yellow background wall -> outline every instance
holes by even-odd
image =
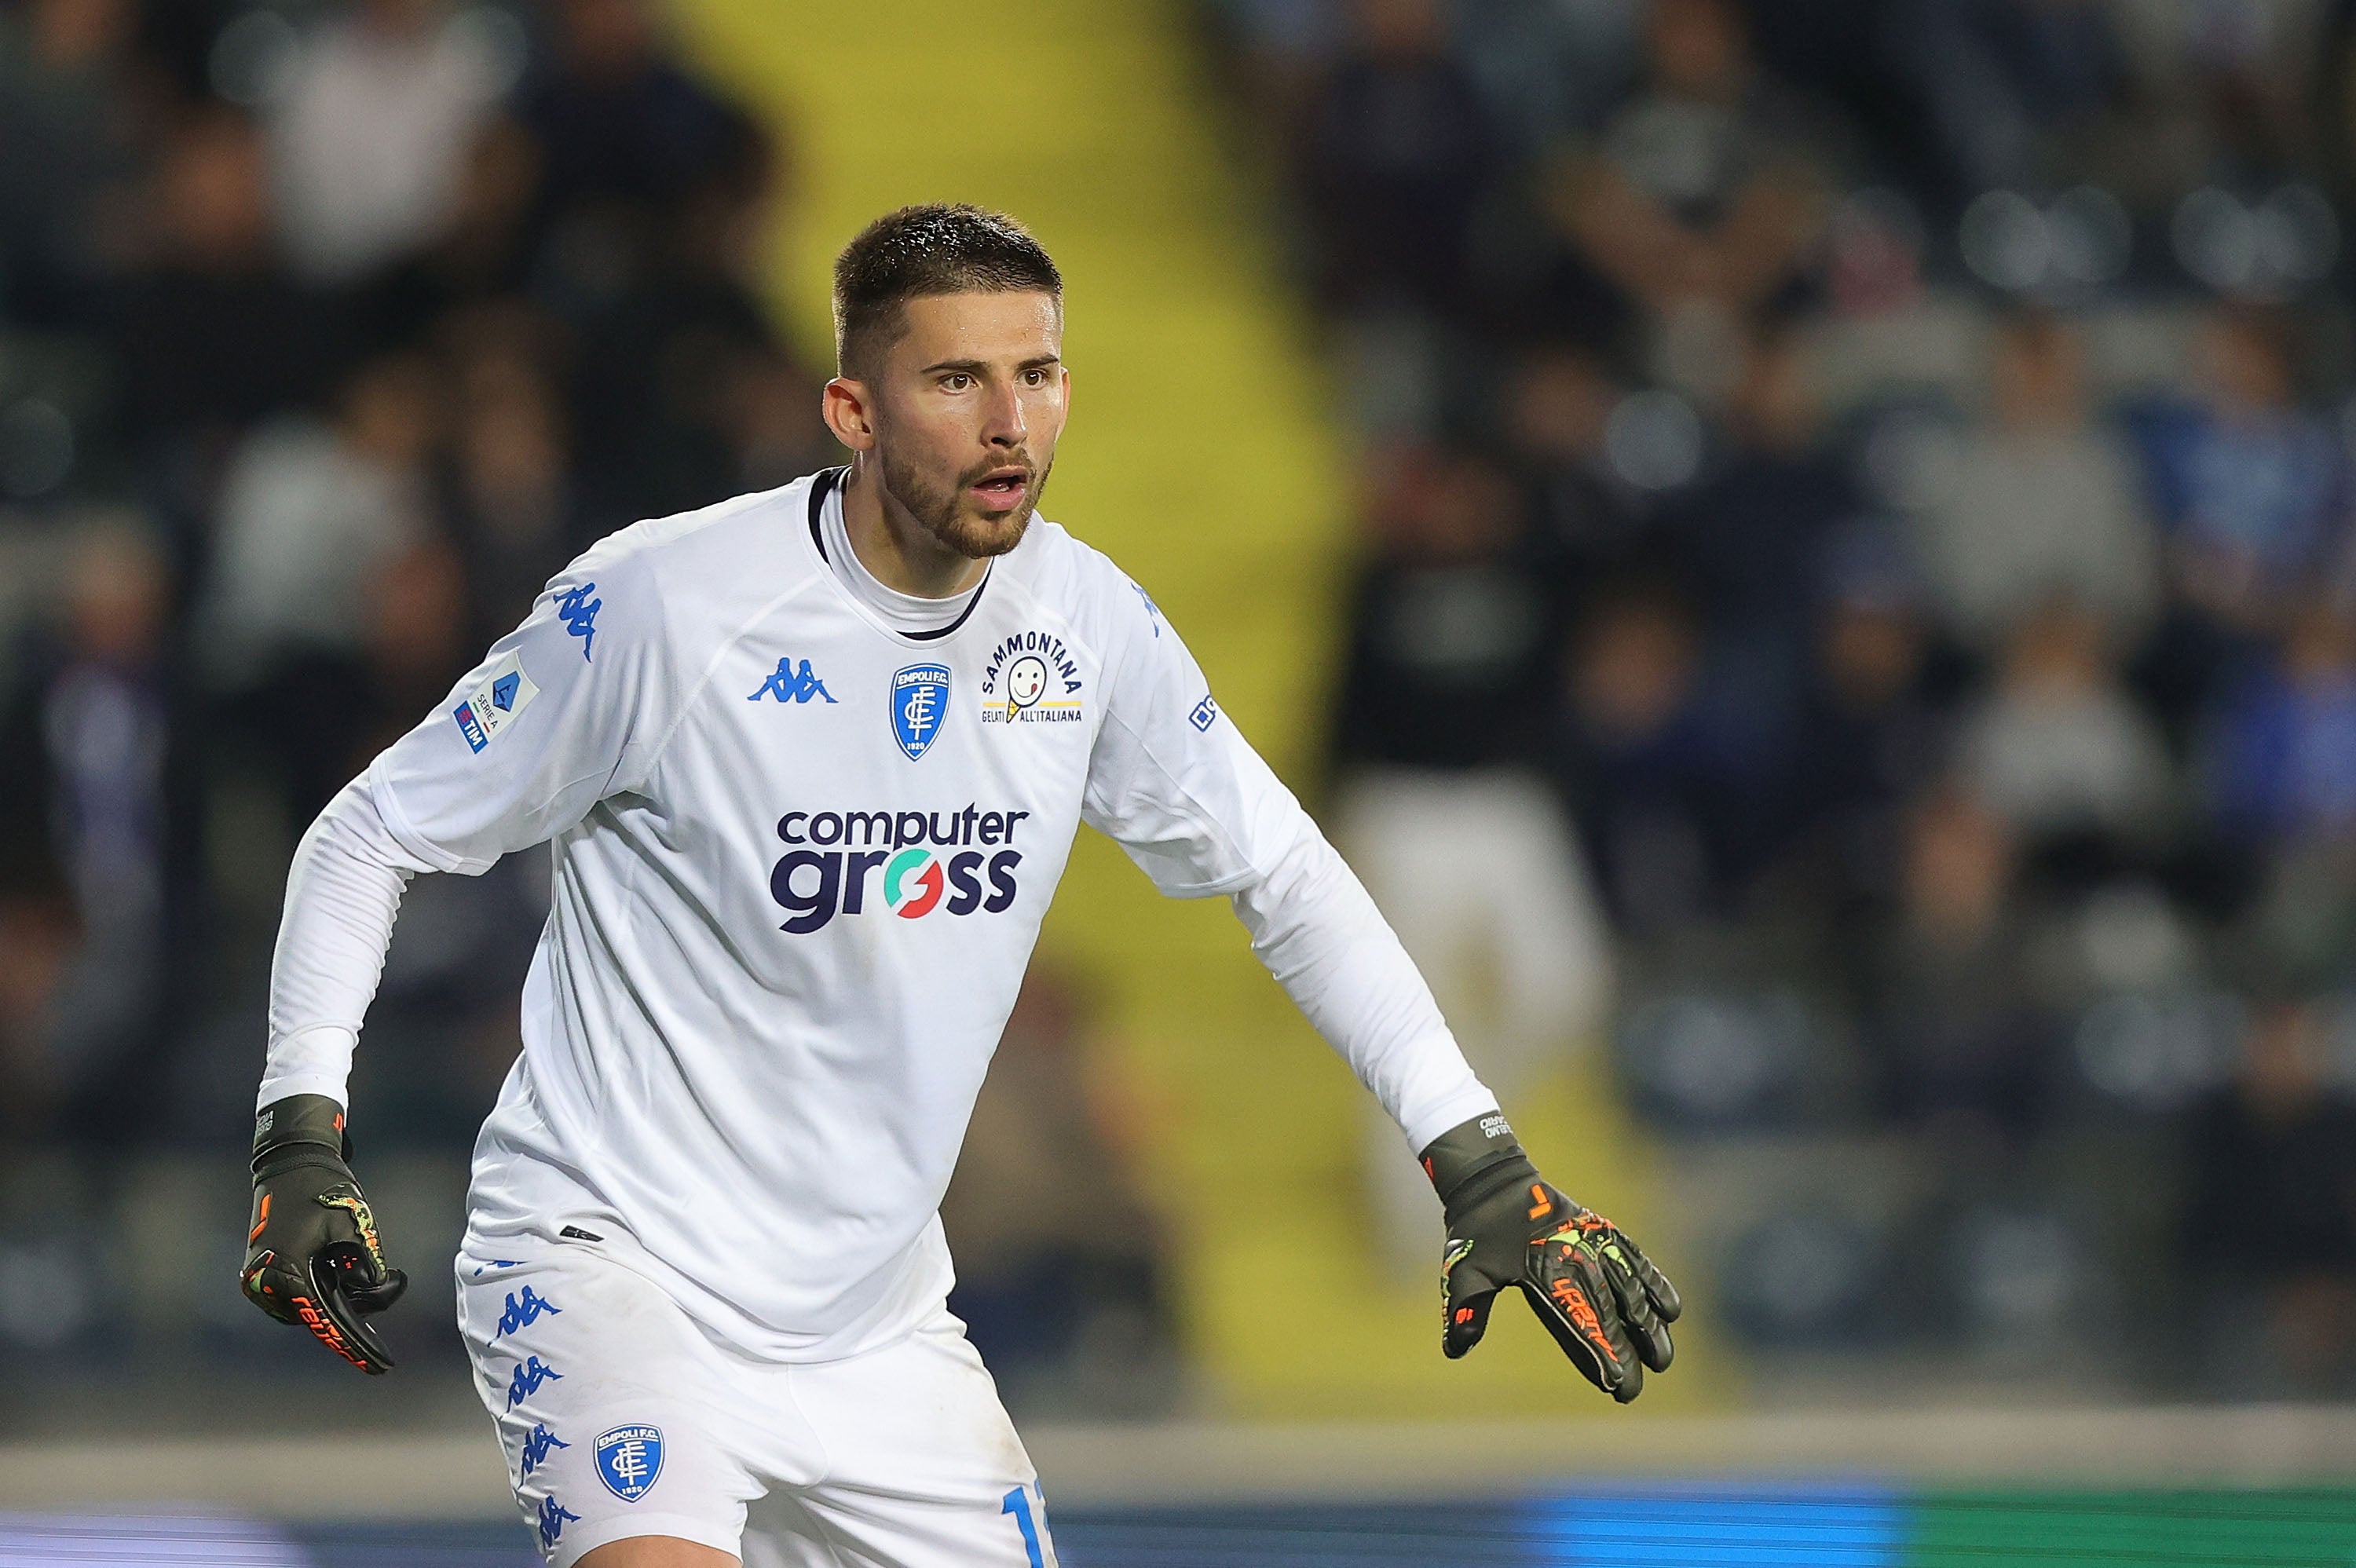
[[[1221,704],[1297,789],[1315,755],[1335,646],[1333,603],[1353,482],[1298,304],[1280,283],[1265,226],[1221,145],[1186,6],[1173,0],[1033,0],[1009,6],[902,0],[811,7],[768,0],[673,0],[689,52],[732,94],[776,126],[790,154],[794,192],[781,219],[775,298],[810,363],[830,364],[826,279],[834,251],[874,215],[913,200],[961,199],[1009,209],[1033,227],[1065,271],[1075,411],[1044,510],[1117,559],[1155,597],[1205,667]],[[1251,1415],[1450,1414],[1483,1409],[1602,1411],[1520,1308],[1500,1314],[1487,1345],[1460,1365],[1439,1356],[1437,1281],[1407,1288],[1378,1282],[1357,1249],[1359,1088],[1257,965],[1226,904],[1162,901],[1113,846],[1085,831],[1050,919],[1044,951],[1090,974],[1109,1003],[1117,1072],[1155,1113],[1144,1155],[1149,1186],[1176,1220],[1182,1318],[1208,1411]],[[1636,1226],[1638,1157],[1590,1084],[1569,1079],[1518,1119],[1557,1180]],[[1670,1379],[1639,1410],[1689,1403],[1694,1380]]]

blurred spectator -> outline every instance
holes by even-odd
[[[1090,997],[1070,976],[1036,965],[1024,981],[980,1094],[941,1216],[957,1263],[958,1283],[949,1302],[1017,1409],[1057,1399],[1082,1413],[1133,1416],[1161,1413],[1173,1396],[1161,1221],[1141,1194],[1127,1162],[1133,1134],[1089,1060],[1097,1027]]]
[[[1498,156],[1484,107],[1463,68],[1449,54],[1440,0],[1355,0],[1355,34],[1324,86],[1308,133],[1305,176],[1321,224],[1326,293],[1345,310],[1367,312],[1412,305],[1443,316],[1465,307],[1462,287],[1472,224]]]
[[[2356,837],[2356,627],[2347,609],[2329,597],[2311,597],[2284,637],[2277,656],[2229,686],[2211,718],[2205,743],[2205,779],[2210,810],[2222,827],[2243,839],[2263,841],[2347,841]]]
[[[1572,579],[1590,579],[1631,567],[1646,547],[1645,517],[1610,472],[1604,446],[1609,419],[1621,390],[1593,357],[1576,348],[1556,346],[1531,350],[1518,362],[1501,392],[1503,434],[1528,496],[1544,551]]]
[[[2106,653],[2104,626],[2069,601],[2055,601],[2020,623],[2006,649],[1994,690],[1963,725],[1958,761],[1964,775],[1984,803],[2018,835],[2035,841],[2083,835],[2124,845],[2150,843],[2165,824],[2173,792],[2169,760],[2157,727],[2126,693]]]
[[[2130,646],[2152,619],[2161,594],[2156,547],[2127,453],[2116,436],[2092,420],[2084,383],[2083,347],[2076,330],[2046,315],[2021,315],[2007,321],[1997,335],[1991,371],[1993,423],[1965,436],[1931,477],[1929,504],[1918,514],[1921,552],[1942,608],[1954,631],[1983,649],[2000,645],[2023,615],[2057,597],[2067,597],[2098,619],[2116,645]]]
[[[2197,1253],[2231,1235],[2233,1266],[2201,1277],[2195,1312],[2197,1364],[2211,1391],[2244,1398],[2345,1394],[2356,1368],[2356,1102],[2324,1075],[2319,1017],[2312,1004],[2279,1000],[2259,1008],[2246,1034],[2237,1082],[2195,1109],[2185,1142],[2191,1174],[2182,1216],[2180,1243]]]
[[[1634,934],[1659,933],[1715,914],[1757,866],[1773,827],[1774,716],[1750,709],[1707,679],[1706,651],[1689,601],[1673,586],[1641,578],[1600,589],[1571,639],[1567,687],[1552,761],[1598,869],[1607,907]]]
[[[1827,602],[1821,606],[1795,728],[1788,805],[1791,839],[1806,876],[1837,917],[1897,905],[1902,812],[1945,764],[1950,720],[1936,691],[1931,642],[1918,587],[1890,539],[1860,533],[1830,553]]]
[[[572,475],[567,432],[556,389],[532,356],[527,333],[524,343],[487,336],[475,346],[461,369],[459,413],[455,430],[452,516],[466,553],[474,609],[470,643],[484,647],[523,620],[546,581],[590,542]]]
[[[1349,662],[1344,679],[1336,741],[1339,757],[1349,763],[1454,769],[1507,764],[1534,755],[1547,705],[1551,657],[1564,616],[1558,589],[1535,566],[1530,531],[1515,488],[1498,470],[1482,459],[1458,453],[1409,449],[1385,464],[1371,489],[1376,550],[1354,595]]]
[[[553,227],[559,286],[594,298],[628,285],[633,271],[662,239],[666,219],[714,186],[766,187],[774,176],[776,158],[760,130],[737,110],[719,100],[667,59],[647,0],[554,0],[554,60],[521,95],[519,115],[541,144],[544,160],[541,196],[543,227]]]
[[[1609,1005],[1609,969],[1601,919],[1559,809],[1533,767],[1543,747],[1564,608],[1539,563],[1515,488],[1496,467],[1465,454],[1414,453],[1395,464],[1375,493],[1379,545],[1356,592],[1336,748],[1344,769],[1336,822],[1354,865],[1438,996],[1476,1071],[1509,1104],[1545,1063],[1599,1026]],[[1382,1232],[1403,1277],[1426,1272],[1437,1202],[1419,1169],[1399,1158],[1397,1127],[1369,1106],[1365,1147]],[[1495,897],[1494,867],[1515,865],[1517,896],[1507,904]]]
[[[1613,285],[1659,315],[1697,304],[1727,315],[1766,302],[1794,277],[1820,230],[1828,175],[1818,119],[1762,74],[1751,53],[1743,16],[1731,0],[1655,0],[1646,19],[1647,81],[1638,95],[1612,119],[1598,144],[1565,155],[1549,187],[1551,213],[1566,238]]]
[[[46,323],[86,317],[94,293],[127,259],[128,187],[136,174],[139,97],[134,92],[132,48],[137,21],[132,0],[37,0],[0,14],[0,147],[8,150],[0,160],[0,297],[12,319]]]
[[[18,1135],[53,1130],[94,1109],[92,1104],[150,1044],[166,979],[166,754],[171,743],[165,652],[171,585],[160,550],[144,533],[111,526],[86,535],[70,559],[56,643],[36,654],[23,699],[7,722],[5,754],[19,763],[0,779],[0,811],[11,846],[3,858],[16,875],[0,877],[0,924],[13,951],[0,991],[0,1092]]]
[[[2127,90],[2128,65],[2107,0],[1912,0],[1893,9],[1887,23],[1889,37],[1912,86],[1921,95],[1957,188],[1968,194],[1992,188],[2039,188],[2051,184],[2073,139],[2082,142]]]
[[[355,701],[380,570],[391,558],[435,532],[425,469],[442,429],[442,384],[433,363],[413,353],[377,359],[353,374],[333,424],[289,417],[262,425],[239,446],[222,487],[214,568],[200,610],[204,677],[241,718],[248,740],[277,762],[291,825],[299,829],[351,774],[350,747],[367,714]]]
[[[2154,421],[2149,442],[2154,492],[2169,541],[2177,590],[2192,606],[2229,628],[2260,630],[2281,624],[2290,598],[2315,577],[2344,538],[2351,498],[2338,435],[2329,421],[2297,401],[2285,318],[2244,309],[2215,312],[2203,325],[2197,352],[2199,403]]]
[[[443,0],[359,0],[348,14],[321,26],[302,41],[270,119],[282,237],[290,258],[305,277],[337,284],[360,279],[417,252],[440,232],[456,208],[472,146],[496,101],[510,83],[512,70],[477,13],[451,14]]]
[[[1726,460],[1673,507],[1669,525],[1708,622],[1752,657],[1781,667],[1786,676],[1798,656],[1804,619],[1817,596],[1815,581],[1835,528],[1852,520],[1860,507],[1848,464],[1822,441],[1822,418],[1809,385],[1797,336],[1787,325],[1772,325],[1757,329],[1745,342],[1724,421],[1733,448]]]
[[[277,266],[265,151],[257,131],[230,110],[213,108],[197,112],[167,134],[149,203],[155,230],[152,261],[125,285],[110,336],[120,374],[128,432],[150,458],[161,461],[172,500],[200,508],[211,476],[186,469],[217,463],[233,433],[264,414],[298,405],[323,391],[340,362],[344,323],[332,298],[291,282]]]
[[[1966,792],[1949,788],[1933,793],[1918,806],[1907,828],[1898,918],[1871,933],[1863,954],[1864,1015],[1892,1110],[1908,1121],[1954,1135],[1968,1146],[1987,1137],[2019,1137],[2040,1121],[2058,1030],[2028,987],[2029,938],[2013,900],[2017,862],[2016,842],[2002,820]]]

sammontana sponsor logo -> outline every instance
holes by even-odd
[[[982,675],[982,724],[1076,722],[1083,717],[1079,695],[1083,683],[1076,661],[1064,641],[1051,634],[1033,630],[1010,636],[991,649]]]
[[[882,911],[903,919],[919,919],[938,909],[952,916],[1002,913],[1019,893],[1014,874],[1023,857],[1012,845],[1028,811],[985,811],[971,803],[960,811],[789,811],[776,825],[781,841],[795,847],[774,864],[770,877],[772,898],[791,915],[779,928],[792,935],[817,932],[840,915],[862,915],[873,907],[870,890],[879,894]]]

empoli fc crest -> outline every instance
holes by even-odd
[[[895,739],[906,756],[913,760],[920,759],[938,734],[950,695],[950,670],[941,663],[907,666],[895,672],[892,679],[890,710]]]
[[[610,1491],[626,1502],[636,1502],[654,1486],[662,1466],[664,1446],[659,1428],[648,1425],[627,1425],[609,1430],[596,1439],[595,1458],[600,1477]]]

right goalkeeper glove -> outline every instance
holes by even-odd
[[[405,1274],[385,1264],[373,1216],[348,1165],[350,1145],[340,1107],[326,1095],[296,1094],[274,1102],[257,1115],[253,1160],[255,1200],[241,1284],[250,1299],[273,1318],[307,1328],[329,1349],[369,1374],[382,1374],[394,1363],[365,1317],[390,1308],[406,1287]]]
[[[1682,1303],[1673,1285],[1622,1232],[1541,1179],[1500,1114],[1468,1120],[1440,1136],[1424,1152],[1421,1162],[1444,1202],[1448,1241],[1442,1277],[1443,1350],[1451,1360],[1463,1356],[1483,1338],[1495,1295],[1505,1286],[1519,1286],[1540,1321],[1583,1375],[1619,1403],[1627,1403],[1642,1393],[1645,1370],[1665,1371],[1675,1350],[1667,1325],[1681,1316]]]

